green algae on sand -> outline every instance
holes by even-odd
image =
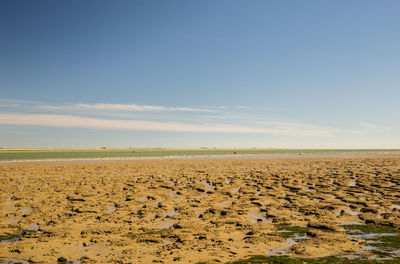
[[[284,256],[251,256],[250,258],[226,263],[229,264],[257,264],[261,263],[276,264],[305,264],[303,263],[312,264],[360,264],[364,263],[369,264],[376,264],[380,263],[391,264],[396,264],[400,263],[400,259],[384,260],[373,260],[351,259],[335,257],[313,258],[292,258]]]

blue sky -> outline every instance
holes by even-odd
[[[243,1],[21,1],[0,1],[0,147],[132,147],[294,147],[331,148],[400,148],[400,48],[400,1]]]

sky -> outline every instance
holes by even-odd
[[[173,0],[101,1],[53,1],[3,0],[0,4],[0,147],[42,148],[67,147],[213,147],[320,148],[400,148],[400,2],[396,0],[377,1],[365,0],[283,0],[267,1],[225,0],[183,1]]]

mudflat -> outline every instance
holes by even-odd
[[[84,263],[187,263],[206,262],[210,263],[234,261],[253,255],[273,256],[280,255],[311,258],[333,256],[344,258],[377,259],[391,259],[400,257],[399,243],[400,223],[400,157],[388,157],[340,156],[334,157],[304,157],[288,159],[263,159],[239,158],[235,157],[230,160],[165,160],[117,162],[34,164],[13,164],[0,166],[0,259],[8,263],[18,262],[53,263],[57,262]]]

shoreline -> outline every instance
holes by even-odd
[[[301,159],[350,158],[400,158],[400,154],[396,153],[330,153],[328,154],[231,154],[227,155],[223,154],[219,155],[202,155],[180,156],[164,156],[142,157],[122,157],[118,158],[114,157],[110,158],[82,158],[60,159],[35,159],[13,160],[8,160],[0,161],[0,165],[13,165],[36,164],[57,164],[90,163],[101,163],[124,162],[135,162],[158,161],[197,161],[220,160],[256,160]]]

